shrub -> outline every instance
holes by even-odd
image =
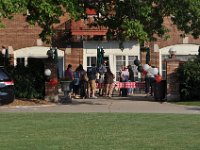
[[[193,59],[194,60],[190,60],[180,65],[180,66],[177,71],[178,75],[178,78],[180,82],[180,91],[181,99],[184,100],[193,100],[200,99],[200,56],[198,56]]]
[[[14,80],[15,86],[15,96],[18,98],[37,98],[42,99],[44,96],[44,76],[45,75],[41,74],[40,70],[37,71],[37,70],[31,68],[31,67],[18,66],[13,69],[12,69],[11,73]]]
[[[21,65],[16,65],[18,66],[14,67],[11,65],[10,64],[10,57],[6,57],[1,54],[3,53],[0,53],[0,65],[5,67],[11,75],[13,77],[14,81],[15,93],[15,97],[20,98],[37,98],[41,99],[44,98],[45,93],[45,89],[44,85],[45,83],[44,74],[44,65],[42,60],[38,59],[29,59],[29,66],[25,67]]]

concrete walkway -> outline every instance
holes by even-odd
[[[39,106],[9,106],[11,107],[5,106],[0,106],[0,112],[115,112],[128,113],[126,112],[133,113],[168,113],[189,114],[200,114],[200,107],[194,106],[189,106],[177,105],[165,102],[161,103],[161,102],[152,101],[154,100],[151,98],[145,98],[145,96],[141,94],[137,95],[136,93],[135,95],[128,97],[114,97],[110,99],[101,97],[97,99],[76,99],[72,100],[72,103],[64,104],[43,105]]]

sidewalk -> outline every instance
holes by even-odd
[[[144,94],[134,94],[134,95],[127,97],[112,97],[111,99],[102,97],[100,97],[97,99],[76,99],[72,100],[72,103],[64,104],[41,105],[39,106],[17,106],[13,107],[3,106],[0,107],[0,112],[74,112],[72,113],[81,112],[85,113],[88,112],[110,112],[131,113],[168,113],[189,114],[200,114],[200,107],[194,106],[187,106],[177,105],[165,102],[162,102],[164,103],[154,101],[152,98],[146,98]]]

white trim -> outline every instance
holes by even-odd
[[[176,52],[176,55],[196,55],[198,54],[198,50],[200,45],[194,44],[175,44],[177,45],[173,45],[162,48],[159,49],[159,71],[161,74],[162,76],[162,55],[169,55],[169,51],[172,47]]]
[[[83,65],[84,69],[87,69],[87,57],[92,56],[96,57],[97,55],[97,47],[99,46],[100,48],[103,47],[105,54],[104,52],[104,56],[109,57],[109,64],[112,72],[115,73],[116,71],[116,56],[126,56],[126,60],[127,58],[127,56],[138,56],[139,59],[140,57],[140,46],[138,42],[134,41],[127,41],[123,43],[124,47],[123,52],[119,47],[119,41],[84,41],[83,44]]]
[[[19,49],[14,51],[14,65],[16,65],[16,59],[19,58],[26,58],[24,59],[31,58],[47,58],[47,52],[50,48],[51,47],[35,46],[33,47],[28,47]],[[64,51],[58,49],[58,57],[64,57]]]

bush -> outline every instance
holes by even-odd
[[[177,71],[178,75],[178,78],[180,82],[180,91],[181,99],[184,100],[195,100],[200,99],[200,56],[196,56],[193,60],[190,60],[186,62],[181,65],[180,66]]]
[[[15,86],[15,96],[18,98],[37,98],[41,99],[44,98],[44,75],[38,70],[37,72],[36,70],[31,68],[32,67],[17,66],[16,68],[12,69],[11,73],[14,80]]]
[[[36,98],[43,99],[45,94],[45,88],[44,69],[44,65],[42,60],[38,59],[29,59],[29,66],[25,67],[21,65],[19,65],[14,68],[14,67],[10,65],[10,57],[6,57],[6,59],[0,52],[0,65],[5,67],[11,75],[13,77],[14,81],[15,93],[15,97],[20,98]]]

